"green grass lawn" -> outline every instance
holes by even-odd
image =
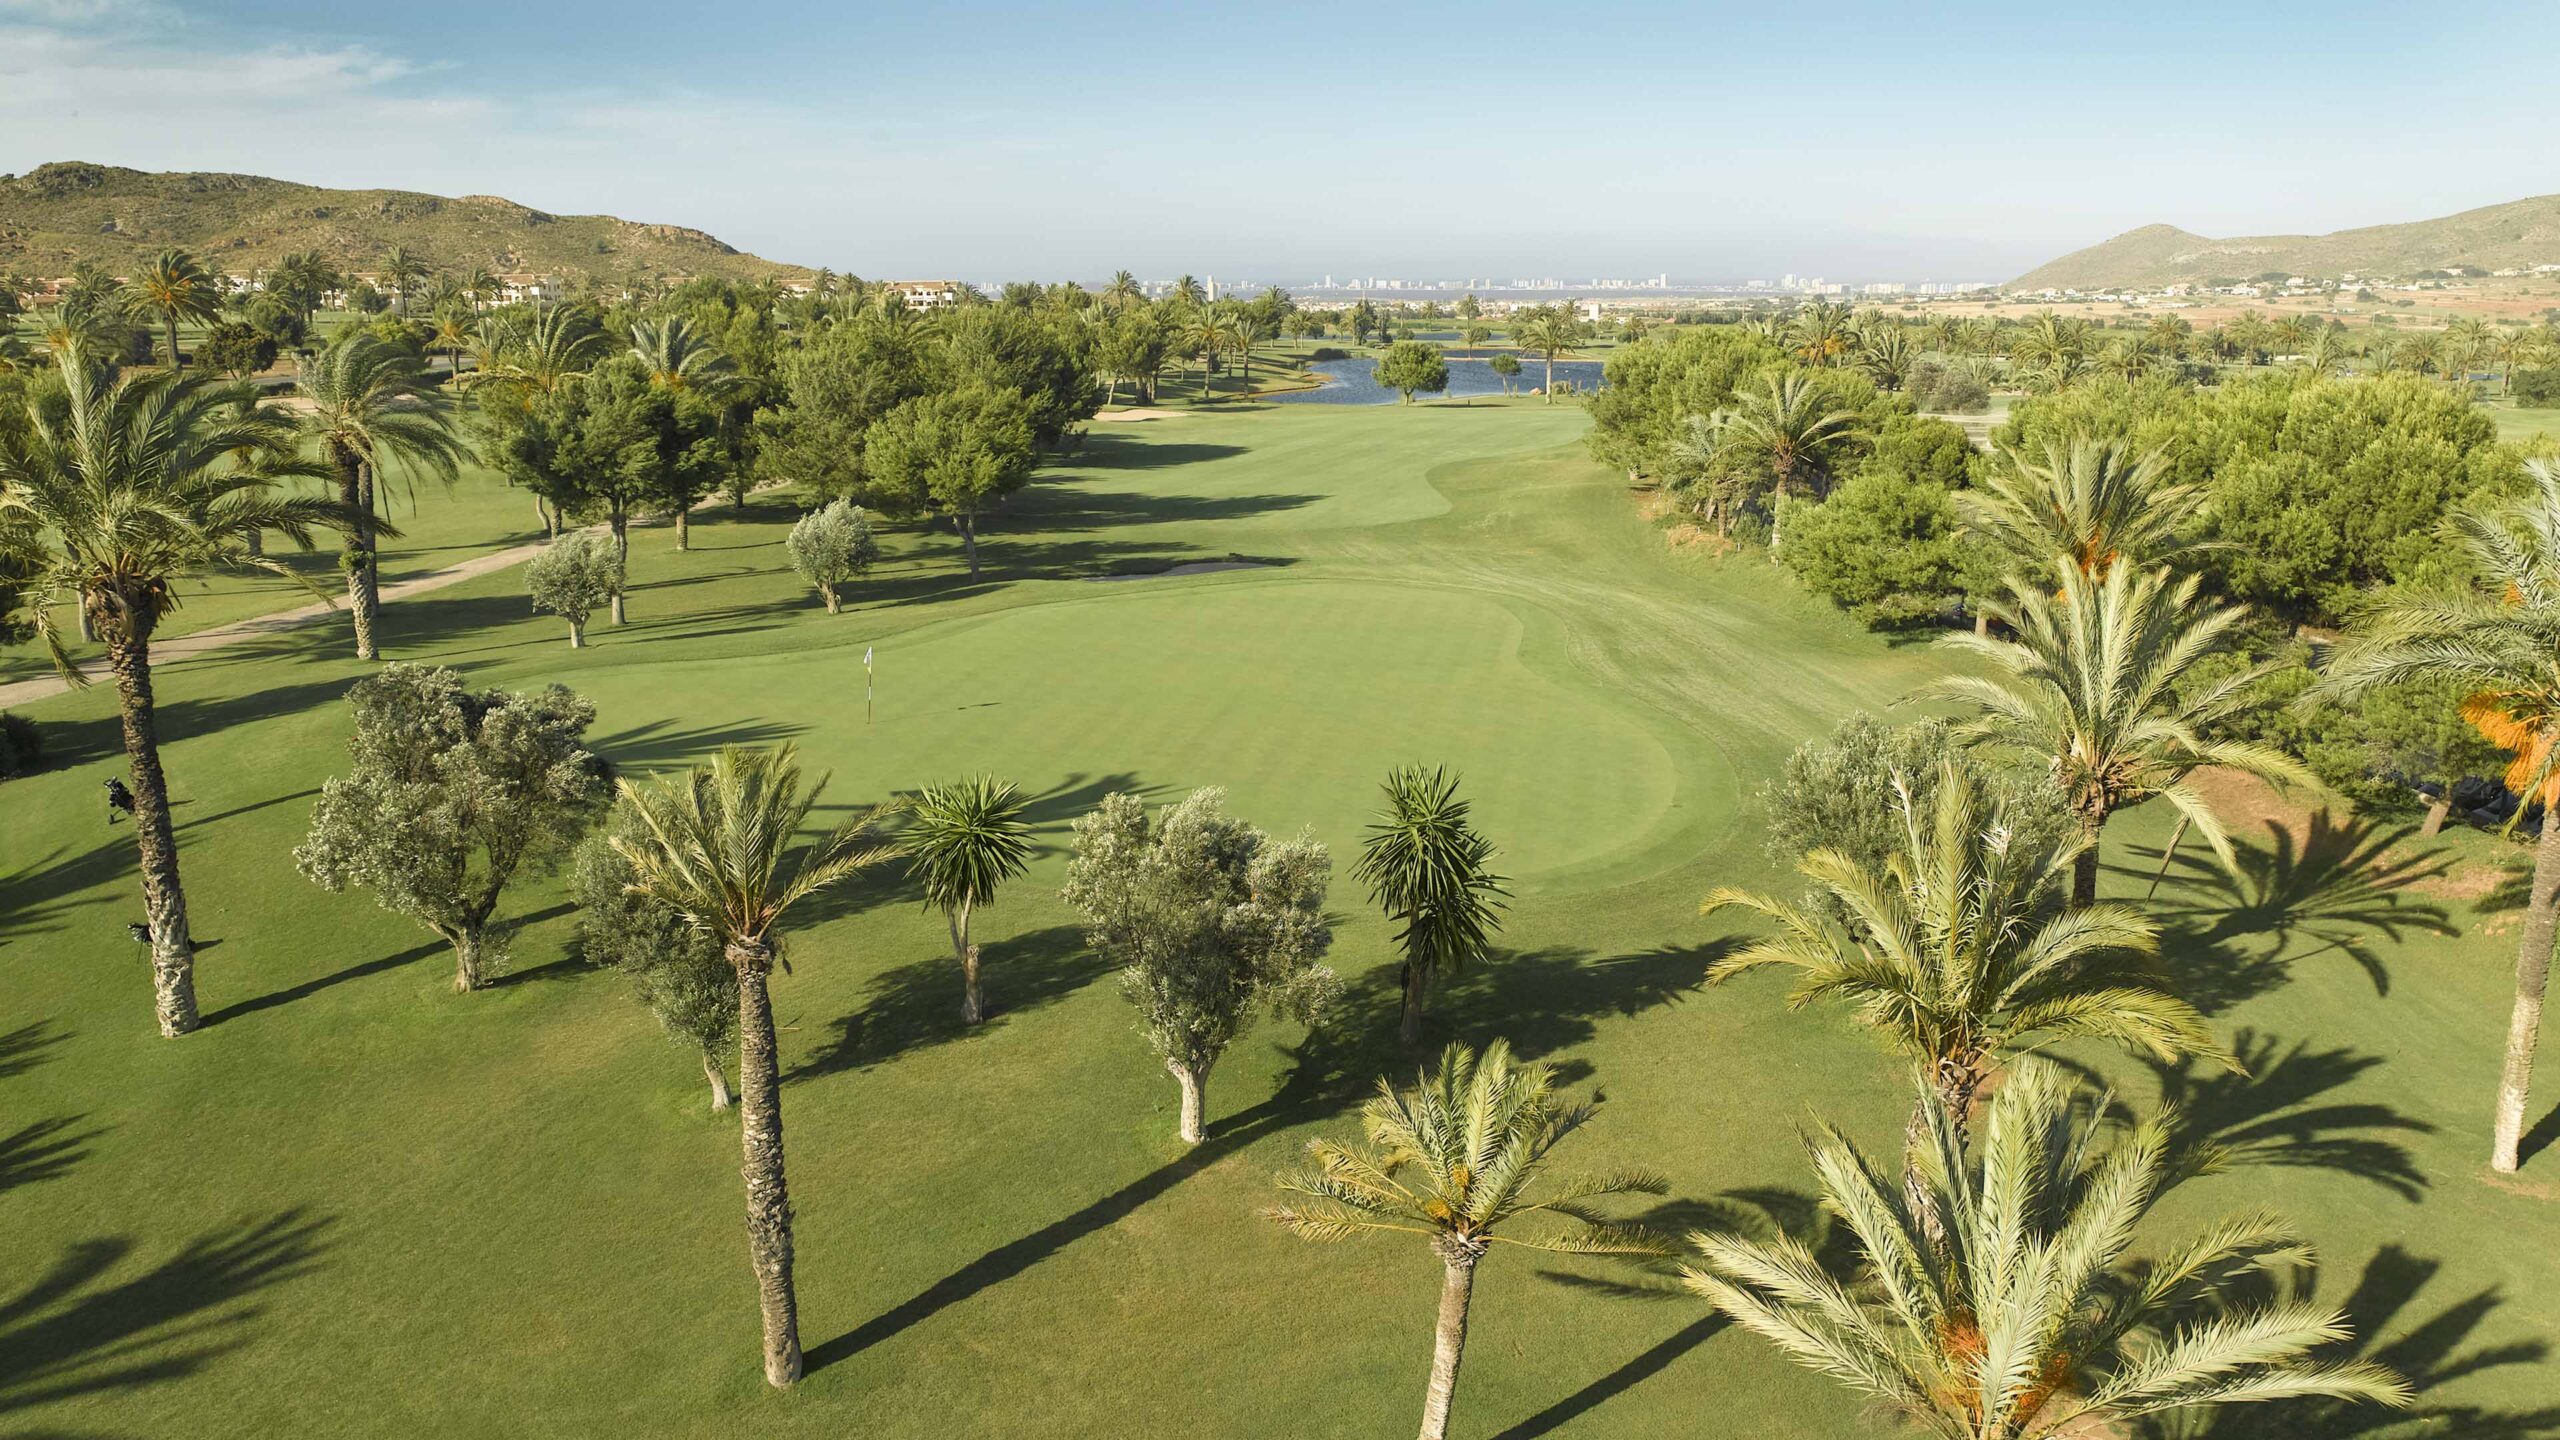
[[[577,963],[558,885],[526,885],[508,981],[464,998],[423,931],[300,880],[289,863],[320,781],[343,766],[347,646],[323,626],[165,668],[159,685],[209,1027],[178,1043],[153,1033],[129,832],[105,827],[98,784],[117,766],[110,696],[96,691],[37,703],[60,763],[0,791],[0,1205],[0,1428],[76,1435],[382,1434],[1137,1437],[1398,1435],[1420,1405],[1439,1268],[1420,1244],[1307,1245],[1259,1219],[1274,1172],[1414,1057],[1395,1048],[1389,931],[1346,877],[1382,773],[1409,759],[1457,764],[1518,894],[1499,957],[1436,1001],[1431,1040],[1508,1038],[1608,1097],[1566,1163],[1667,1170],[1675,1227],[1726,1195],[1798,1220],[1808,1182],[1795,1129],[1817,1114],[1889,1148],[1908,1105],[1896,1068],[1831,1013],[1788,1013],[1777,982],[1698,987],[1728,933],[1695,906],[1717,884],[1773,884],[1751,796],[1795,742],[1940,673],[1938,652],[1867,636],[1757,560],[1669,550],[1613,475],[1582,456],[1578,408],[1234,407],[1096,431],[985,533],[986,574],[962,574],[956,538],[904,528],[844,616],[827,617],[783,563],[784,505],[708,516],[685,555],[662,529],[637,535],[631,621],[574,652],[506,572],[385,609],[386,653],[462,666],[478,684],[569,683],[600,705],[595,746],[631,771],[663,771],[729,742],[795,741],[841,808],[978,770],[1010,776],[1035,797],[1041,858],[980,922],[993,1019],[966,1034],[942,923],[892,876],[820,900],[791,937],[792,974],[776,978],[809,1378],[783,1395],[761,1384],[732,1125],[709,1112],[697,1069],[610,976]],[[2254,1143],[2253,1162],[2177,1197],[2178,1218],[2268,1204],[2296,1217],[2326,1259],[2316,1286],[2353,1304],[2443,1417],[2366,1430],[2262,1412],[2222,1436],[2530,1435],[2560,1423],[2540,1349],[2560,1325],[2560,1154],[2497,1186],[2483,1172],[2514,920],[2474,896],[2510,850],[2468,834],[2428,850],[2352,821],[2258,850],[2239,885],[2182,864],[2158,899],[2182,982],[2250,1047],[2250,1078],[2168,1076],[2202,1129]],[[1274,1024],[1233,1049],[1210,1086],[1211,1141],[1189,1154],[1174,1139],[1175,1090],[1058,901],[1067,821],[1116,789],[1162,801],[1213,783],[1255,822],[1331,845],[1346,1007],[1319,1032]],[[1458,1413],[1462,1435],[1812,1440],[1883,1431],[1852,1399],[1679,1299],[1584,1283],[1630,1272],[1506,1252],[1483,1273]],[[2138,811],[2109,833],[2114,888],[2138,895],[2166,825]],[[1234,554],[1267,567],[1174,578],[1100,579]],[[2139,1063],[2092,1055],[2133,1100],[2165,1083]],[[878,654],[877,715],[864,719],[863,649]]]

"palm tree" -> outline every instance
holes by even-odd
[[[296,386],[305,405],[299,424],[325,460],[338,487],[341,504],[356,518],[341,559],[347,580],[358,657],[361,661],[379,658],[375,625],[379,613],[377,485],[386,462],[398,461],[421,467],[450,484],[468,450],[452,425],[450,396],[429,386],[423,360],[405,347],[361,331],[348,336],[299,366]]]
[[[2477,579],[2469,594],[2401,596],[2386,601],[2332,653],[2323,676],[2306,698],[2348,698],[2406,680],[2450,681],[2471,690],[2463,713],[2489,736],[2517,752],[2506,778],[2510,790],[2544,807],[2517,958],[2515,996],[2496,1109],[2491,1164],[2501,1173],[2517,1170],[2543,1003],[2560,915],[2560,466],[2539,458],[2525,464],[2534,492],[2502,508],[2467,511],[2457,517],[2458,532]]]
[[[2173,358],[2184,354],[2193,337],[2194,329],[2192,323],[2182,317],[2162,313],[2152,318],[2147,325],[2145,333],[2153,348],[2159,353]]]
[[[427,339],[427,348],[443,350],[448,362],[448,384],[459,391],[464,382],[462,363],[464,351],[474,344],[470,314],[466,305],[443,304],[433,311],[432,330]]]
[[[2172,580],[2166,571],[2121,563],[2094,577],[2065,557],[2056,557],[2043,578],[2009,577],[2006,600],[1985,608],[2013,632],[2005,637],[1958,633],[1940,640],[1986,660],[1995,674],[1950,677],[1931,687],[1931,693],[1975,707],[1979,716],[1958,728],[1964,739],[2012,748],[2049,765],[2089,844],[2075,857],[2071,905],[2082,909],[2095,902],[2101,832],[2112,813],[2155,796],[2167,800],[2206,841],[2227,869],[2237,860],[2222,826],[2186,779],[2200,767],[2223,766],[2279,784],[2311,783],[2301,765],[2272,748],[2247,742],[2207,738],[2207,732],[2238,710],[2269,665],[2254,665],[2183,691],[2200,662],[2223,647],[2244,612],[2201,599],[2197,575]]]
[[[1558,356],[1568,353],[1585,340],[1584,327],[1567,305],[1536,306],[1514,318],[1510,328],[1511,341],[1519,350],[1541,356],[1544,362],[1544,400],[1551,405],[1554,392],[1553,365]]]
[[[1903,845],[1879,871],[1838,850],[1816,850],[1797,867],[1845,918],[1833,919],[1802,905],[1726,888],[1709,896],[1701,913],[1739,907],[1772,920],[1779,932],[1718,960],[1707,972],[1714,982],[1772,964],[1800,972],[1789,1007],[1839,1000],[1917,1068],[1961,1140],[1976,1094],[2003,1057],[2048,1039],[2084,1035],[2138,1049],[2165,1063],[2198,1054],[2237,1068],[2194,1007],[2152,984],[2145,971],[2157,948],[2157,927],[2123,906],[2063,907],[2065,877],[2090,841],[2082,835],[2036,844],[1963,762],[1950,758],[1936,775],[1934,804],[1924,813],[1902,776],[1896,782]],[[1924,1098],[1910,1125],[1915,1146],[1925,1138],[1930,1101]]]
[[[1831,393],[1813,376],[1798,369],[1766,376],[1766,390],[1738,393],[1734,405],[1717,413],[1711,421],[1712,448],[1717,468],[1751,478],[1755,490],[1765,482],[1775,516],[1779,500],[1790,494],[1826,490],[1837,467],[1865,437],[1858,415],[1851,411],[1827,408]],[[1771,547],[1775,553],[1780,539],[1773,524]]]
[[[1214,312],[1201,310],[1183,330],[1185,348],[1202,359],[1201,401],[1212,399],[1210,372],[1218,355],[1235,345],[1235,332],[1225,317]]]
[[[56,606],[70,601],[103,642],[118,694],[150,941],[158,1023],[164,1036],[184,1035],[200,1025],[192,973],[193,949],[157,729],[149,646],[157,626],[178,604],[177,579],[215,565],[246,566],[297,579],[295,571],[247,553],[246,538],[271,529],[309,549],[313,528],[353,530],[353,516],[321,498],[277,496],[269,487],[275,477],[319,472],[291,456],[290,423],[243,388],[162,372],[111,381],[75,348],[58,359],[62,394],[51,404],[30,403],[25,427],[0,426],[0,569],[23,573],[22,594],[59,673],[72,685],[87,685],[56,627]],[[235,467],[229,457],[246,448],[276,457],[264,467]]]
[[[1869,327],[1861,336],[1855,352],[1858,366],[1879,388],[1889,391],[1902,389],[1920,352],[1908,327],[1889,322]]]
[[[424,257],[405,246],[395,244],[387,252],[383,261],[383,276],[393,287],[397,295],[398,313],[404,317],[410,313],[412,299],[418,286],[429,273],[430,267]]]
[[[2164,1116],[2147,1117],[2111,1145],[2100,1144],[2101,1104],[2077,1095],[2055,1065],[2022,1063],[1989,1103],[1979,1161],[1966,1153],[1945,1110],[1932,1100],[1932,1135],[1916,1177],[1926,1198],[1914,1199],[1838,1130],[1826,1125],[1808,1141],[1826,1210],[1843,1224],[1856,1261],[1855,1280],[1837,1280],[1803,1241],[1706,1232],[1691,1236],[1700,1258],[1682,1269],[1685,1283],[1740,1326],[1770,1341],[1797,1363],[1839,1379],[1940,1440],[2046,1440],[2128,1433],[2131,1421],[2232,1403],[2316,1396],[2404,1405],[2410,1392],[2400,1377],[2373,1365],[2317,1358],[2316,1353],[2351,1337],[2345,1314],[2306,1303],[2256,1303],[2230,1294],[2234,1282],[2299,1257],[2302,1245],[2284,1222],[2262,1213],[2224,1219],[2148,1261],[2131,1259],[2136,1233],[2179,1174],[2175,1126]]]
[[[911,808],[911,821],[904,838],[913,871],[921,881],[927,903],[946,912],[955,956],[961,963],[964,981],[963,1018],[967,1024],[979,1024],[985,1016],[980,980],[978,947],[970,940],[970,919],[974,909],[992,903],[999,884],[1023,874],[1030,854],[1024,800],[1011,782],[974,777],[921,790]]]
[[[2137,379],[2152,368],[2153,358],[2146,335],[2136,333],[2114,336],[2093,362],[2100,373],[2116,378],[2127,380]]]
[[[2121,561],[2147,567],[2185,558],[2206,547],[2190,535],[2208,498],[2202,485],[2170,482],[2165,452],[2154,449],[2135,454],[2122,440],[2102,442],[2083,434],[2067,442],[2048,441],[2040,464],[2010,450],[2002,453],[2008,465],[1993,468],[1977,489],[1957,493],[1957,511],[1966,528],[1993,541],[2021,569],[2040,574],[2058,555],[2089,576],[2101,575]]]
[[[1115,272],[1108,285],[1102,293],[1102,299],[1113,306],[1123,308],[1141,303],[1144,298],[1141,288],[1130,271],[1124,269]]]
[[[2516,369],[2543,359],[2549,351],[2550,337],[2546,331],[2530,327],[2518,327],[2500,331],[2495,341],[2495,354],[2500,366],[2502,393],[2511,395]]]
[[[1424,1236],[1444,1266],[1432,1366],[1419,1440],[1445,1440],[1466,1335],[1475,1269],[1494,1245],[1572,1254],[1661,1254],[1662,1243],[1638,1230],[1606,1223],[1590,1202],[1623,1194],[1663,1194],[1667,1187],[1659,1176],[1636,1172],[1558,1178],[1550,1187],[1538,1185],[1552,1151],[1595,1112],[1593,1103],[1566,1104],[1556,1095],[1546,1066],[1514,1063],[1508,1045],[1497,1039],[1479,1056],[1456,1044],[1444,1051],[1437,1071],[1402,1093],[1385,1084],[1361,1112],[1364,1145],[1318,1139],[1308,1146],[1315,1168],[1278,1179],[1280,1190],[1303,1198],[1266,1211],[1271,1219],[1304,1238],[1328,1242],[1380,1231]],[[1501,1231],[1533,1215],[1566,1221],[1564,1227],[1526,1237]]]
[[[1484,957],[1508,894],[1502,877],[1489,869],[1495,848],[1470,822],[1470,804],[1457,796],[1458,778],[1440,767],[1427,771],[1416,764],[1391,770],[1384,784],[1386,806],[1372,822],[1355,875],[1369,886],[1373,899],[1399,927],[1395,939],[1404,952],[1400,1038],[1408,1046],[1419,1042],[1423,1006],[1434,979],[1459,972]]]
[[[652,383],[673,390],[697,390],[715,394],[735,378],[735,364],[682,316],[658,322],[635,321],[629,353],[642,364]]]
[[[779,922],[797,901],[895,855],[895,848],[868,843],[879,809],[858,817],[791,858],[791,843],[826,785],[824,779],[804,790],[791,745],[768,750],[727,747],[708,765],[695,765],[682,780],[646,789],[623,780],[619,791],[645,832],[636,841],[617,834],[609,841],[632,867],[630,890],[667,906],[719,940],[739,984],[742,1159],[752,1264],[761,1296],[765,1376],[773,1387],[789,1386],[803,1369],[793,1278],[792,1214],[787,1189],[775,1030],[768,987],[770,972],[783,955]]]
[[[1269,338],[1268,322],[1251,309],[1238,308],[1230,322],[1233,347],[1238,353],[1240,360],[1240,389],[1250,394],[1250,367],[1254,345]]]
[[[129,281],[122,293],[127,308],[137,316],[159,321],[166,336],[170,368],[175,371],[183,368],[178,329],[182,321],[206,324],[219,317],[222,299],[220,282],[185,250],[164,250]]]
[[[457,283],[460,291],[468,296],[475,307],[484,307],[494,303],[504,294],[504,282],[485,265],[477,265],[464,272]]]
[[[1857,344],[1858,336],[1848,307],[1816,299],[1802,308],[1785,328],[1786,343],[1803,363],[1816,367],[1830,367],[1852,354]]]
[[[597,352],[606,345],[605,337],[578,311],[559,306],[537,305],[509,318],[496,317],[482,324],[481,363],[473,382],[498,381],[532,394],[551,394],[568,381],[585,375]]]

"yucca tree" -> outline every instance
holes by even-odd
[[[740,1114],[748,1236],[762,1312],[764,1369],[769,1385],[789,1386],[802,1372],[793,1271],[792,1213],[788,1196],[775,1028],[769,991],[770,973],[783,956],[780,922],[797,902],[897,853],[870,839],[882,809],[860,816],[793,854],[794,841],[826,783],[804,787],[791,745],[765,750],[726,747],[713,761],[659,787],[620,783],[621,798],[639,825],[613,834],[610,842],[631,868],[630,892],[663,904],[719,941],[739,988]]]
[[[184,249],[164,250],[129,279],[121,293],[128,310],[137,317],[158,323],[165,333],[170,368],[174,371],[184,367],[178,331],[182,322],[209,324],[219,316],[222,298],[221,282]]]
[[[2060,556],[2086,575],[2099,576],[2120,562],[2149,567],[2185,559],[2202,547],[2195,534],[2207,496],[2203,486],[2171,481],[2163,451],[2135,452],[2121,440],[2101,441],[2084,434],[2046,444],[2039,459],[2008,450],[1978,488],[1956,495],[1957,511],[1966,528],[1993,542],[2019,568],[2038,576]]]
[[[248,553],[248,538],[271,529],[308,550],[313,529],[353,530],[354,518],[322,498],[277,496],[273,479],[318,472],[291,455],[291,423],[243,388],[160,372],[109,381],[75,348],[60,357],[60,406],[30,403],[24,428],[0,425],[0,569],[23,574],[23,597],[59,673],[74,686],[88,684],[57,627],[57,606],[73,604],[105,647],[118,695],[151,948],[156,1012],[162,1034],[176,1037],[198,1028],[192,942],[157,727],[150,647],[157,626],[178,604],[177,579],[216,566],[247,566],[295,579],[295,571]],[[271,457],[258,468],[234,465],[238,450]]]
[[[1739,907],[1771,921],[1778,932],[1719,959],[1707,972],[1713,982],[1771,965],[1798,971],[1790,1008],[1838,1001],[1926,1077],[1961,1139],[1977,1093],[2005,1057],[2065,1037],[2090,1037],[2125,1046],[2167,1063],[2195,1055],[2235,1065],[2200,1013],[2151,979],[2158,928],[2128,908],[2106,904],[2066,909],[2065,890],[2073,864],[2091,841],[2077,835],[2038,845],[1964,762],[1949,759],[1936,775],[1930,808],[1915,805],[1909,783],[1896,778],[1902,848],[1879,870],[1837,850],[1816,850],[1797,867],[1844,919],[1799,904],[1727,888],[1710,895],[1701,913]],[[1926,1131],[1925,1103],[1911,1124],[1915,1144]]]
[[[1543,402],[1552,404],[1555,389],[1553,367],[1558,357],[1569,353],[1586,340],[1586,328],[1567,305],[1558,304],[1534,307],[1514,318],[1510,328],[1511,342],[1522,352],[1539,356],[1544,363]]]
[[[1918,1173],[1925,1196],[1916,1199],[1834,1127],[1824,1126],[1807,1140],[1825,1209],[1844,1226],[1855,1256],[1855,1278],[1838,1280],[1803,1241],[1700,1232],[1684,1282],[1740,1326],[1770,1341],[1793,1361],[1843,1382],[1940,1440],[2093,1440],[2138,1420],[2226,1404],[2317,1397],[2400,1406],[2410,1394],[2401,1378],[2374,1365],[2319,1359],[2318,1352],[2351,1338],[2345,1314],[2306,1303],[2256,1303],[2229,1295],[2233,1282],[2297,1261],[2304,1248],[2286,1223],[2264,1212],[2224,1218],[2151,1258],[2133,1257],[2138,1232],[2181,1171],[2174,1124],[2157,1114],[2102,1144],[2104,1099],[2077,1094],[2057,1066],[2022,1062],[1989,1103],[1977,1156],[1963,1146],[1946,1111],[1931,1098],[1932,1130]]]
[[[1392,770],[1384,783],[1385,805],[1370,825],[1354,875],[1369,887],[1374,902],[1399,926],[1394,939],[1402,950],[1400,1039],[1408,1046],[1420,1042],[1423,1011],[1432,985],[1441,978],[1460,972],[1484,958],[1508,897],[1504,879],[1490,869],[1495,847],[1471,824],[1471,803],[1458,797],[1458,777],[1443,769],[1412,765]]]
[[[358,659],[371,661],[380,655],[375,630],[379,612],[377,488],[386,464],[399,463],[419,468],[450,484],[469,450],[453,424],[449,395],[429,386],[423,360],[408,348],[360,331],[332,344],[298,366],[297,389],[304,403],[299,425],[326,463],[345,509],[357,518],[342,554]]]
[[[726,387],[735,376],[734,363],[685,318],[675,317],[660,321],[640,321],[633,324],[629,354],[641,364],[653,384],[669,389],[715,393]]]
[[[2517,1169],[2555,935],[2560,933],[2560,466],[2541,459],[2526,462],[2533,492],[2510,505],[2458,514],[2458,533],[2477,580],[2469,594],[2403,596],[2386,601],[2335,648],[2308,699],[2352,698],[2403,681],[2451,682],[2471,691],[2464,710],[2477,726],[2517,754],[2505,780],[2512,791],[2544,806],[2519,944],[2514,1003],[2495,1111],[2492,1165],[2504,1173]]]
[[[2238,710],[2268,666],[2244,666],[2218,681],[2181,689],[2202,661],[2225,646],[2244,612],[2203,599],[2197,575],[2172,579],[2166,571],[2121,563],[2094,578],[2063,556],[2041,576],[2013,575],[2006,583],[2007,597],[1984,607],[2009,635],[1954,634],[1940,641],[1987,661],[1994,674],[1950,677],[1928,692],[1970,706],[1978,713],[1957,728],[1967,741],[2007,747],[2046,764],[2090,842],[2073,861],[2072,904],[2081,908],[2095,902],[2102,828],[2115,812],[2156,796],[2169,802],[2230,870],[2237,859],[2222,825],[2186,780],[2198,769],[2215,765],[2284,785],[2312,783],[2301,765],[2268,746],[2209,737],[2210,730]]]
[[[988,777],[973,777],[924,788],[913,800],[902,840],[928,904],[945,912],[964,979],[963,1022],[976,1025],[984,1019],[978,948],[969,936],[972,911],[992,903],[999,885],[1024,873],[1030,854],[1024,799],[1012,783]]]
[[[1663,1242],[1641,1231],[1608,1222],[1591,1203],[1615,1195],[1665,1193],[1665,1181],[1646,1172],[1546,1178],[1547,1161],[1560,1143],[1589,1120],[1596,1107],[1559,1098],[1545,1065],[1515,1063],[1506,1042],[1496,1040],[1479,1056],[1456,1044],[1408,1091],[1386,1085],[1361,1110],[1363,1144],[1311,1141],[1312,1169],[1279,1177],[1278,1187],[1295,1198],[1265,1213],[1305,1239],[1332,1241],[1378,1232],[1423,1236],[1444,1266],[1432,1364],[1419,1440],[1445,1440],[1466,1337],[1475,1271],[1494,1245],[1576,1254],[1662,1254]],[[1532,1218],[1564,1222],[1525,1236],[1504,1231]]]

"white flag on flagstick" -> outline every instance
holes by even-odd
[[[873,652],[872,648],[867,645],[864,660],[867,669],[871,668],[873,663]]]

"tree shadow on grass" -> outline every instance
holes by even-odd
[[[77,1129],[86,1116],[70,1115],[32,1122],[9,1134],[0,1136],[0,1193],[63,1176],[88,1155],[87,1145],[103,1131]]]
[[[725,725],[684,726],[677,718],[661,718],[586,739],[586,748],[623,773],[673,770],[729,746],[763,747],[772,745],[806,732],[807,725],[764,718]]]
[[[1055,926],[981,947],[981,972],[989,1018],[974,1027],[961,1021],[962,978],[957,958],[944,954],[892,968],[868,981],[859,1010],[829,1022],[834,1035],[821,1048],[789,1072],[787,1079],[805,1079],[882,1064],[918,1049],[962,1039],[1063,999],[1105,974],[1109,964],[1089,950],[1075,926]]]
[[[119,879],[135,874],[135,850],[127,832],[75,853],[67,846],[57,847],[43,860],[0,881],[0,947],[63,928],[67,917],[77,910],[115,903],[120,897],[97,893]],[[120,928],[123,918],[113,917]]]
[[[2289,983],[2294,966],[2335,952],[2362,968],[2379,994],[2388,995],[2391,975],[2374,940],[2397,942],[2412,934],[2457,934],[2444,907],[2410,894],[2411,886],[2443,876],[2448,862],[2440,855],[2394,853],[2415,832],[2358,819],[2339,820],[2324,809],[2313,814],[2303,835],[2271,819],[2268,848],[2240,847],[2238,875],[2230,874],[2198,846],[2175,856],[2161,895],[2142,904],[2163,923],[2162,961],[2176,993],[2213,1015]],[[2161,850],[2131,847],[2136,865],[2113,867],[2147,882],[2159,869]]]
[[[51,1019],[39,1019],[0,1033],[0,1078],[8,1078],[29,1072],[50,1061],[58,1047],[68,1040],[70,1032],[63,1031]]]
[[[1365,1098],[1381,1071],[1407,1072],[1422,1059],[1394,1043],[1397,990],[1393,967],[1380,967],[1349,985],[1343,1004],[1292,1052],[1293,1060],[1274,1093],[1249,1108],[1212,1123],[1206,1140],[1175,1159],[1031,1233],[988,1251],[907,1300],[807,1352],[811,1372],[859,1353],[1029,1269],[1077,1241],[1118,1222],[1199,1171],[1274,1135],[1342,1113]],[[1558,949],[1498,954],[1438,997],[1436,1029],[1465,1032],[1475,1044],[1506,1035],[1525,1058],[1589,1039],[1602,1017],[1632,1014],[1701,986],[1705,969],[1723,946],[1719,945],[1589,961],[1586,952]],[[1565,1084],[1588,1078],[1589,1068],[1576,1062],[1553,1067]]]
[[[2235,1034],[2232,1049],[2246,1072],[2236,1074],[2207,1062],[2144,1061],[2157,1078],[2161,1104],[2173,1118],[2172,1149],[2184,1166],[2211,1149],[2229,1163],[2329,1170],[2367,1180],[2412,1203],[2421,1199],[2430,1182],[2401,1138],[2435,1133],[2438,1127],[2380,1100],[2342,1098],[2338,1092],[2362,1083],[2385,1059],[2345,1047],[2317,1049],[2245,1027]]]
[[[2494,1370],[2528,1367],[2538,1372],[2550,1357],[2550,1345],[2538,1337],[2477,1344],[2478,1332],[2505,1301],[2492,1285],[2422,1318],[2417,1312],[2420,1295],[2441,1274],[2442,1262],[2416,1257],[2395,1243],[2374,1254],[2342,1308],[2349,1314],[2355,1339],[2324,1351],[2318,1358],[2330,1361],[2361,1360],[2379,1364],[2405,1377],[2419,1400],[2409,1411],[2313,1399],[2237,1405],[2181,1425],[2167,1425],[2151,1433],[2181,1440],[2378,1440],[2440,1436],[2450,1440],[2549,1440],[2560,1435],[2560,1405],[2546,1404],[2530,1410],[2496,1409],[2477,1405],[2428,1403],[2443,1386]],[[2305,1295],[2310,1287],[2307,1276],[2297,1284]]]
[[[119,1281],[109,1277],[138,1247],[127,1237],[82,1241],[67,1248],[46,1272],[0,1302],[0,1415],[71,1398],[183,1378],[251,1341],[247,1329],[261,1312],[253,1296],[312,1271],[324,1253],[331,1220],[294,1210],[208,1232],[144,1271]]]

